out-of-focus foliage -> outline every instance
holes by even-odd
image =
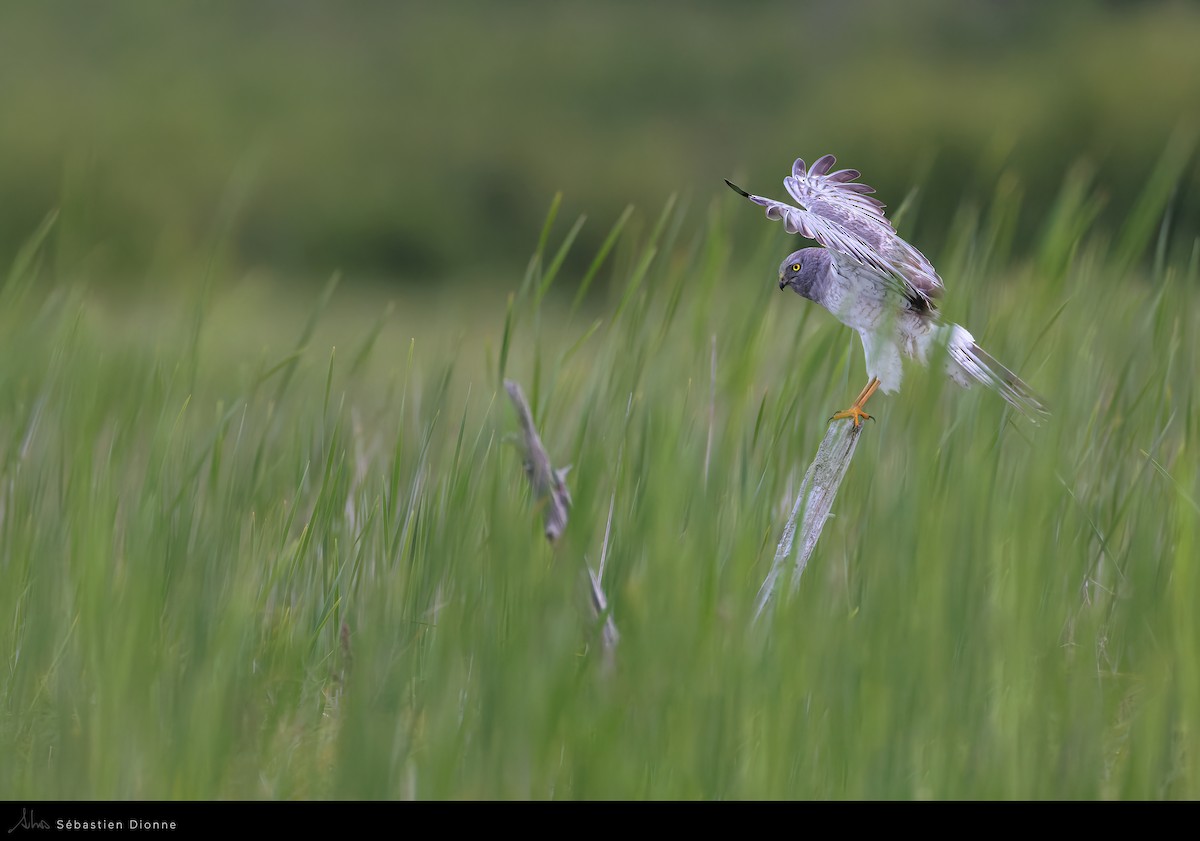
[[[590,214],[576,253],[591,254],[626,203],[655,208],[672,191],[707,202],[728,175],[761,192],[775,191],[792,158],[833,152],[864,173],[893,206],[919,186],[920,245],[937,257],[965,195],[982,205],[1013,176],[1021,191],[1015,237],[1043,229],[1068,165],[1083,158],[1092,169],[1076,174],[1085,201],[1097,204],[1102,225],[1117,231],[1171,137],[1182,151],[1173,225],[1184,231],[1200,227],[1200,175],[1189,155],[1200,114],[1200,6],[1181,3],[815,2],[705,3],[445,2],[6,3],[0,11],[0,248],[9,254],[53,206],[63,209],[56,256],[61,271],[164,283],[159,270],[230,232],[231,255],[241,263],[317,275],[342,266],[354,277],[463,278],[497,285],[523,262],[550,195],[563,190],[565,212]]]
[[[1200,369],[1199,12],[1194,5],[1041,3],[187,3],[5,3],[0,16],[0,795],[18,798],[1112,798],[1200,798]],[[776,290],[772,271],[793,243],[720,180],[772,193],[794,157],[831,151],[866,174],[948,281],[942,310],[1046,396],[1054,415],[1038,429],[1015,420],[997,397],[910,366],[901,393],[881,397],[797,595],[755,626],[753,601],[826,420],[864,381],[859,339],[814,305]],[[555,465],[572,464],[570,524],[552,550],[510,436],[517,429],[499,383],[519,379]],[[621,639],[611,672],[601,668],[581,587],[585,563],[600,569]],[[296,284],[341,265],[348,283]]]
[[[390,319],[378,289],[307,290],[244,282],[209,296],[101,307],[86,286],[56,278],[44,255],[58,247],[58,230],[46,224],[0,277],[0,794],[16,799],[326,798],[567,799],[1197,799],[1200,795],[1200,318],[1200,260],[1123,267],[1124,253],[1155,227],[1156,191],[1147,191],[1116,239],[1085,232],[1090,211],[1071,179],[1038,243],[1037,266],[1012,255],[1013,192],[999,192],[975,228],[957,224],[945,247],[946,311],[1047,397],[1054,415],[1039,428],[1016,418],[996,396],[910,365],[900,394],[881,396],[795,598],[779,598],[769,619],[752,623],[756,595],[830,413],[847,402],[865,379],[859,339],[825,312],[769,282],[780,239],[735,236],[721,214],[633,214],[613,248],[591,306],[572,311],[556,288],[568,223],[554,219],[524,279],[499,287],[508,305],[463,307],[495,293],[403,289]],[[571,464],[569,526],[552,550],[511,434],[518,430],[500,378],[521,381],[554,464]],[[606,671],[582,587],[585,563],[600,570],[621,641]]]

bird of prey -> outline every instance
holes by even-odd
[[[862,173],[852,169],[832,171],[836,158],[826,154],[809,167],[799,158],[783,184],[798,206],[750,194],[726,180],[731,189],[766,209],[766,217],[783,221],[786,231],[816,241],[820,246],[804,248],[787,255],[779,269],[779,289],[788,288],[823,307],[861,335],[869,381],[849,409],[835,413],[832,419],[851,419],[856,427],[866,418],[865,404],[878,388],[886,394],[897,391],[902,381],[902,355],[926,364],[933,345],[943,342],[947,350],[947,374],[964,388],[975,381],[985,384],[1033,422],[1048,415],[1045,405],[1027,384],[983,350],[963,326],[941,322],[935,303],[943,294],[943,281],[924,255],[898,235],[883,213],[884,204],[869,196],[875,189],[856,181]]]

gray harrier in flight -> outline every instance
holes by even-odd
[[[856,426],[869,417],[863,406],[878,388],[889,394],[898,390],[902,377],[902,354],[926,363],[934,343],[944,343],[947,349],[947,373],[963,387],[979,381],[1000,394],[1008,403],[1034,422],[1048,414],[1044,404],[1028,385],[983,350],[963,326],[941,322],[934,302],[943,295],[943,281],[923,254],[900,237],[882,213],[883,203],[867,195],[875,190],[855,181],[861,174],[853,168],[831,172],[836,158],[826,154],[809,167],[798,159],[784,185],[799,207],[747,193],[726,180],[731,189],[766,209],[767,218],[783,220],[786,231],[816,241],[821,247],[802,248],[786,257],[779,269],[779,284],[820,305],[861,335],[869,381],[850,408],[835,414],[833,419],[851,419]]]

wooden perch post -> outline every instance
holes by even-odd
[[[758,593],[754,621],[760,618],[777,588],[779,578],[797,543],[795,534],[798,519],[801,527],[791,581],[791,592],[795,591],[831,510],[838,489],[848,469],[863,428],[843,420],[836,420],[831,422],[814,459],[806,472],[790,516],[787,522],[770,570]]]
[[[519,384],[511,380],[505,380],[504,385],[516,412],[522,431],[524,455],[524,470],[530,482],[536,502],[544,506],[545,534],[551,545],[556,544],[566,527],[572,499],[564,480],[569,468],[554,469],[535,427],[531,410]],[[608,610],[608,602],[601,585],[602,563],[599,575],[587,566],[590,601],[596,618],[604,618],[602,637],[606,656],[610,663],[619,635],[614,620]]]

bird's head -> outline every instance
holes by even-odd
[[[824,249],[812,247],[796,251],[786,257],[780,265],[779,274],[779,287],[781,291],[790,288],[798,294],[806,298],[812,299],[813,286],[823,268],[820,264],[820,259],[823,255]]]

